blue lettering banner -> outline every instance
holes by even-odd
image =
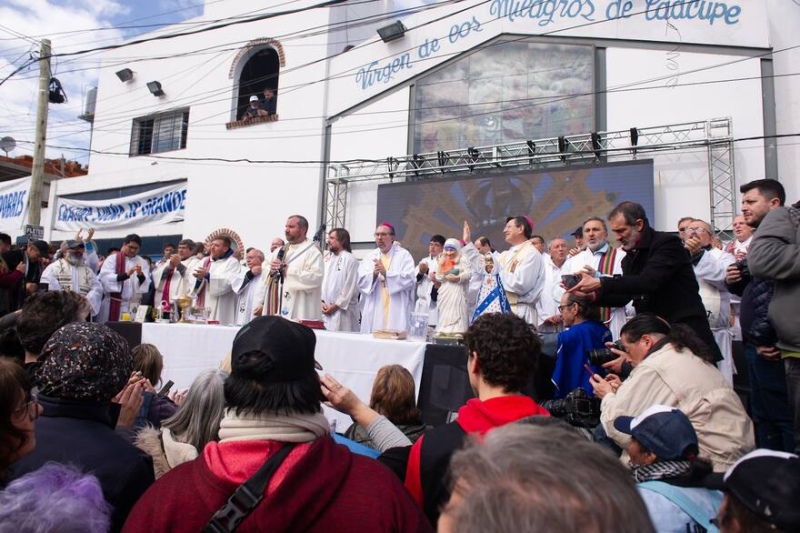
[[[13,234],[19,233],[19,231],[24,225],[27,218],[31,177],[17,179],[0,183],[0,231]]]
[[[56,217],[54,229],[64,231],[76,231],[82,228],[119,228],[166,224],[183,220],[186,201],[187,187],[185,182],[130,196],[111,200],[85,201],[62,198],[56,200]]]

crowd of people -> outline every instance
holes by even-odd
[[[503,232],[508,249],[498,253],[484,235],[474,239],[466,222],[460,236],[431,235],[428,255],[417,262],[399,242],[391,222],[377,224],[374,249],[357,261],[346,228],[329,230],[324,254],[302,215],[291,215],[267,254],[256,248],[237,250],[225,235],[199,245],[187,239],[169,247],[155,265],[139,255],[142,240],[132,233],[115,252],[99,258],[92,232],[63,244],[53,255],[47,242],[34,241],[17,250],[0,234],[0,399],[0,531],[323,531],[538,531],[800,531],[799,344],[795,307],[800,277],[800,203],[786,208],[782,185],[771,179],[743,184],[742,215],[734,220],[734,241],[720,243],[709,223],[690,216],[678,221],[678,235],[653,230],[641,205],[623,201],[606,216],[590,216],[573,235],[575,242],[535,235],[528,215],[509,217]],[[370,398],[363,400],[315,361],[316,335],[300,321],[317,321],[334,331],[407,331],[410,313],[426,314],[433,332],[463,339],[466,371],[474,394],[446,425],[427,427],[417,406],[414,379],[406,368],[389,364],[377,373]],[[169,312],[175,299],[186,294],[207,311],[209,321],[240,326],[224,368],[201,371],[187,391],[171,391],[157,345],[131,346],[105,324],[148,304]],[[751,385],[745,406],[733,387],[733,341],[743,341]],[[354,425],[337,435],[322,412],[322,402],[351,416]],[[550,391],[530,389],[543,378],[554,385]]]

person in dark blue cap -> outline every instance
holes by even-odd
[[[627,449],[630,459],[630,466],[640,494],[646,505],[652,521],[661,533],[667,532],[684,533],[688,531],[700,531],[699,527],[715,532],[710,522],[716,515],[722,501],[722,493],[706,488],[708,478],[712,473],[712,464],[698,455],[699,448],[697,435],[688,417],[681,411],[673,407],[655,404],[635,417],[623,416],[615,418],[614,425],[617,430],[632,437]]]
[[[800,457],[790,453],[765,449],[757,449],[744,456],[727,471],[722,482],[725,496],[717,521],[721,531],[726,533],[795,532],[800,531]]]

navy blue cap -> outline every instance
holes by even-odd
[[[691,423],[686,415],[674,407],[656,404],[650,407],[636,417],[622,416],[615,418],[614,427],[619,431],[631,436],[662,460],[685,460],[690,459],[697,455],[699,449],[697,435]]]

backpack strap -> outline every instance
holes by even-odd
[[[657,493],[663,496],[676,505],[709,533],[719,533],[719,529],[709,521],[716,516],[709,516],[699,505],[686,495],[680,488],[661,481],[645,481],[647,482],[637,483],[637,487]],[[714,510],[718,510],[722,501],[722,494],[718,491],[708,490],[714,506]]]
[[[252,477],[239,486],[223,506],[214,514],[209,522],[203,529],[203,533],[225,533],[235,531],[239,525],[262,500],[269,480],[286,457],[295,447],[297,443],[287,443],[264,463]]]

